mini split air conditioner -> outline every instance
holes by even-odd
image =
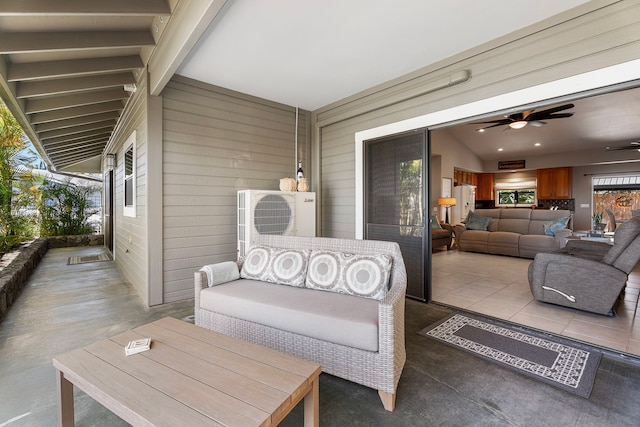
[[[315,192],[291,192],[260,190],[240,190],[238,194],[238,258],[243,257],[257,235],[267,234],[272,235],[285,235],[314,237],[316,226],[315,222],[316,213]]]

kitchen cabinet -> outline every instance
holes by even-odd
[[[477,179],[476,200],[494,200],[495,196],[494,185],[494,173],[477,173]]]
[[[538,169],[537,174],[537,197],[539,200],[548,199],[570,199],[572,196],[572,167],[561,167],[557,168]]]
[[[477,186],[477,174],[472,172],[460,170],[458,169],[454,169],[454,186],[464,185],[465,184]]]

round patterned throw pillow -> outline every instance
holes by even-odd
[[[340,260],[338,254],[330,252],[319,252],[314,252],[310,259],[307,276],[306,287],[327,290],[333,289],[337,285],[340,269]]]
[[[267,269],[271,256],[271,248],[260,246],[253,246],[249,251],[245,257],[240,274],[241,278],[261,280]]]
[[[273,261],[271,267],[272,274],[274,283],[282,284],[301,287],[304,286],[310,250],[275,250],[273,256]]]
[[[379,263],[378,259],[372,257],[370,258],[354,258],[347,262],[344,269],[344,281],[350,293],[357,295],[375,298],[381,293],[386,294],[388,278],[385,272],[385,267]]]
[[[305,285],[309,288],[365,297],[380,300],[386,296],[392,263],[392,258],[384,254],[350,254],[321,250],[311,251],[307,276]]]

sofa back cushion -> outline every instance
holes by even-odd
[[[245,257],[240,274],[241,278],[257,280],[273,283],[300,287],[304,287],[307,272],[310,250],[306,249],[282,249],[263,246],[252,246]]]
[[[270,235],[262,234],[256,236],[252,244],[281,248],[326,250],[356,254],[386,254],[392,258],[392,262],[391,275],[389,281],[389,287],[398,286],[405,287],[407,282],[407,275],[402,253],[397,242],[374,240],[344,239],[321,237],[308,237],[290,236]]]
[[[364,297],[379,300],[383,299],[387,294],[392,262],[392,258],[385,254],[366,255],[362,254],[352,254],[323,250],[315,250],[311,252],[305,285],[308,288]]]
[[[527,234],[540,235],[545,235],[544,224],[550,225],[548,224],[559,219],[569,217],[569,221],[567,224],[566,228],[572,229],[572,215],[570,210],[554,210],[536,209],[531,211],[531,220],[529,226],[529,230]]]
[[[512,232],[520,234],[528,234],[531,211],[531,209],[523,209],[513,208],[511,209],[503,209],[501,213],[499,226],[498,227],[498,231],[508,232]]]

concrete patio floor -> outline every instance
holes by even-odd
[[[376,391],[326,374],[320,376],[320,421],[323,426],[539,426],[561,425],[566,426],[640,426],[640,363],[608,354],[603,357],[590,398],[585,399],[500,367],[494,364],[417,335],[417,331],[447,315],[450,311],[439,306],[407,300],[406,327],[407,361],[399,384],[396,410],[391,413],[383,409]],[[106,249],[94,248],[50,249],[25,289],[0,325],[0,426],[55,426],[57,421],[56,384],[52,357],[165,316],[183,318],[193,314],[193,302],[189,301],[148,308],[144,306],[131,285],[125,282],[112,261],[67,266],[67,257],[94,255]],[[122,426],[127,424],[89,397],[76,389],[76,426]],[[302,408],[298,407],[280,424],[286,426],[302,425]]]

